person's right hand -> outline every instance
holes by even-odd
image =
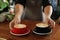
[[[15,24],[19,24],[21,21],[20,17],[18,17],[16,16],[9,24],[10,29],[13,29],[10,27],[14,27]]]

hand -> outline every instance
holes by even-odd
[[[19,24],[21,21],[20,17],[18,18],[19,17],[15,17],[9,24],[10,29],[13,29],[10,27],[14,27],[15,24]]]
[[[55,27],[55,22],[50,18],[44,18],[46,19],[42,22],[49,25],[50,25],[51,28]]]
[[[55,22],[51,19],[49,19],[48,23],[50,24],[51,28],[55,27]]]

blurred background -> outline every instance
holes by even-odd
[[[53,9],[52,19],[53,19],[57,20],[60,16],[60,0],[51,0],[51,4],[52,4],[54,11]]]
[[[7,0],[3,1],[5,0],[0,0],[0,22],[2,22],[7,19],[9,21],[11,21],[13,19],[14,15],[14,12],[13,14],[15,4],[14,0]],[[50,0],[53,8],[53,13],[51,17],[53,20],[58,20],[60,16],[60,0]],[[27,13],[29,12],[30,13],[32,12],[27,9],[28,12]],[[12,13],[9,12],[11,9]],[[32,6],[31,9],[33,10]],[[30,5],[32,5],[31,3]],[[32,3],[32,0],[31,1]],[[3,15],[3,16],[2,17],[2,15]]]

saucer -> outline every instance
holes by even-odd
[[[40,35],[48,35],[52,33],[52,29],[49,27],[44,28],[36,27],[35,29],[34,27],[33,33]]]
[[[39,35],[48,35],[52,33],[52,29],[50,32],[45,33],[41,33],[37,32],[34,30],[33,29],[33,33]]]
[[[26,33],[22,34],[16,34],[10,31],[11,34],[17,36],[21,36],[26,35],[30,33],[30,31],[29,29]]]

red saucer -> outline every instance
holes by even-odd
[[[30,30],[29,30],[22,32],[23,31],[19,32],[16,32],[10,31],[11,34],[17,36],[21,36],[26,35],[30,33]]]

